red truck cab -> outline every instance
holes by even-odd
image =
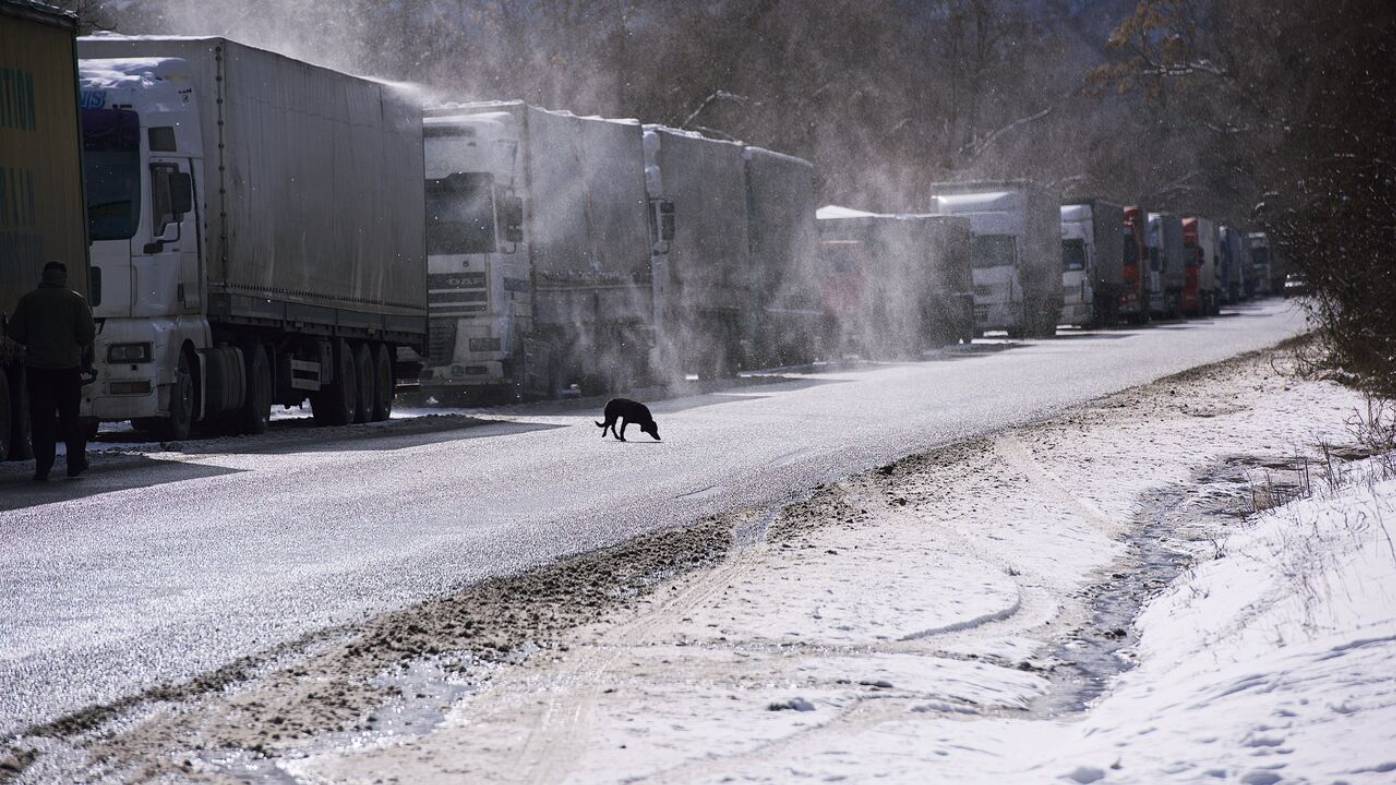
[[[1199,240],[1198,218],[1183,219],[1183,230],[1186,265],[1184,286],[1181,303],[1181,309],[1186,314],[1193,315],[1203,313],[1203,306],[1201,284],[1201,271],[1204,265],[1203,252]]]
[[[1125,207],[1122,231],[1124,235],[1123,281],[1124,287],[1120,296],[1119,313],[1127,320],[1136,324],[1149,321],[1149,305],[1147,269],[1148,252],[1146,241],[1147,215],[1140,206]]]

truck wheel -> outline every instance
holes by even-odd
[[[373,349],[375,380],[372,413],[372,422],[385,421],[390,419],[394,401],[395,386],[393,376],[393,370],[389,347],[384,344],[376,344]]]
[[[353,361],[356,378],[356,394],[352,420],[356,423],[365,423],[371,420],[376,394],[376,381],[375,362],[372,350],[367,342],[362,342],[355,345],[353,351]]]
[[[243,406],[239,413],[241,432],[256,435],[265,433],[269,426],[271,412],[272,380],[271,368],[265,348],[258,343],[245,348],[247,389]]]
[[[195,392],[193,370],[188,354],[182,352],[179,359],[173,384],[170,393],[170,412],[168,417],[155,420],[153,430],[157,438],[163,441],[180,441],[188,439],[192,428],[195,404]]]
[[[319,425],[345,425],[352,421],[357,400],[357,377],[354,365],[353,354],[347,342],[340,340],[333,345],[334,379],[332,383],[322,386],[321,390],[311,395],[313,417]]]

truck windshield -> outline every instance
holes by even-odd
[[[1063,270],[1067,272],[1085,270],[1087,258],[1085,243],[1080,239],[1068,239],[1062,241],[1063,263]]]
[[[429,254],[454,254],[491,253],[497,250],[493,188],[493,177],[490,173],[471,172],[452,174],[444,178],[428,180],[426,184],[427,249]]]
[[[1252,255],[1253,263],[1260,266],[1264,266],[1269,264],[1269,255],[1268,248],[1262,247],[1252,248]]]
[[[1011,235],[974,235],[972,242],[972,267],[979,269],[1014,265],[1016,261],[1016,238]]]
[[[140,187],[139,118],[135,112],[118,109],[83,109],[82,114],[83,162],[90,241],[130,239],[135,233],[140,220]]]

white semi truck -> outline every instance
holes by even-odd
[[[99,420],[131,420],[168,438],[185,438],[198,423],[220,431],[265,431],[273,404],[293,406],[310,399],[317,420],[331,425],[388,418],[397,380],[415,379],[427,339],[420,107],[400,90],[220,38],[103,37],[79,39],[94,288],[100,283],[95,383],[84,389],[83,413]]]
[[[429,366],[422,372],[422,392],[439,400],[470,400],[493,388],[515,396],[553,396],[567,389],[620,389],[649,376],[655,363],[654,304],[650,255],[657,242],[672,238],[674,213],[649,200],[645,184],[643,130],[638,122],[585,117],[533,107],[517,100],[446,105],[429,109],[424,120],[431,345]]]
[[[1125,256],[1124,207],[1099,199],[1090,199],[1064,204],[1061,208],[1062,281],[1064,301],[1061,322],[1081,326],[1099,326],[1113,324],[1118,318],[1121,296],[1125,291],[1124,266]]]
[[[741,144],[710,139],[697,133],[649,124],[643,130],[647,196],[659,217],[678,216],[672,231],[654,233],[651,264],[655,309],[655,330],[664,376],[673,378],[692,373],[704,378],[730,376],[745,365],[753,352],[749,339],[756,311],[750,293],[756,281],[750,259],[745,153]]]
[[[1054,336],[1063,306],[1060,200],[1042,187],[1029,181],[944,183],[931,186],[933,213],[966,217],[971,220],[976,333],[1002,329],[1012,336]]]

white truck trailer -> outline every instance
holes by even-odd
[[[645,184],[643,130],[638,122],[585,117],[533,107],[518,100],[447,105],[428,109],[425,124],[431,338],[429,367],[422,373],[422,391],[440,400],[470,399],[496,388],[518,395],[553,396],[575,384],[579,389],[624,388],[650,374],[655,346],[651,251],[672,230],[674,215],[649,202]]]
[[[414,379],[427,343],[421,109],[403,91],[220,38],[80,38],[84,131],[89,148],[100,147],[100,160],[88,160],[87,192],[94,282],[101,281],[95,383],[84,389],[83,413],[99,420],[132,420],[169,438],[184,438],[198,422],[219,430],[264,431],[272,404],[298,405],[309,397],[317,420],[332,424],[387,419],[398,379]]]
[[[749,258],[752,272],[750,333],[744,343],[753,353],[746,364],[750,367],[788,366],[813,362],[822,354],[821,327],[823,320],[819,284],[818,233],[816,225],[817,195],[814,166],[806,160],[757,147],[747,147],[742,154],[746,164],[746,202],[748,221]]]
[[[1124,279],[1125,244],[1123,207],[1100,199],[1088,199],[1065,204],[1060,208],[1061,224],[1062,280],[1064,303],[1061,322],[1079,326],[1100,326],[1113,324],[1118,318],[1121,295],[1125,292]]]
[[[1003,329],[1011,336],[1054,336],[1063,305],[1060,200],[1037,184],[1026,181],[943,183],[932,185],[932,213],[965,217],[971,220],[976,333]]]
[[[684,373],[710,378],[734,375],[752,353],[748,340],[755,330],[748,322],[756,315],[750,291],[756,282],[749,256],[746,166],[743,145],[706,138],[697,133],[648,124],[643,131],[647,196],[659,219],[668,216],[673,231],[654,231],[651,264],[655,308],[655,329],[661,367],[668,378],[681,378]]]
[[[1182,220],[1175,214],[1154,212],[1149,214],[1147,239],[1151,270],[1157,272],[1161,286],[1150,293],[1150,309],[1153,316],[1164,318],[1176,318],[1181,315],[1182,297],[1186,278],[1185,255]]]

